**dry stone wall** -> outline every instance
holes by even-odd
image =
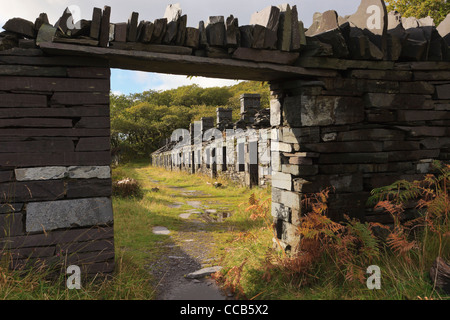
[[[336,221],[342,221],[345,215],[365,221],[392,223],[391,217],[386,213],[376,212],[366,203],[372,189],[388,185],[398,180],[414,181],[433,171],[431,165],[433,160],[450,161],[450,83],[448,79],[450,68],[449,63],[427,62],[393,63],[373,62],[366,64],[335,59],[323,61],[322,67],[341,70],[338,77],[271,83],[273,110],[277,117],[272,117],[272,170],[273,204],[272,211],[277,227],[278,238],[288,247],[293,248],[298,242],[295,232],[300,217],[304,211],[301,202],[308,194],[318,192],[330,186],[334,191],[330,193],[328,215]],[[311,64],[322,63],[322,60],[309,59]]]
[[[45,57],[41,51],[27,49],[0,54],[0,258],[8,260],[12,268],[17,269],[43,264],[56,269],[75,264],[81,267],[84,275],[112,271],[114,266],[113,219],[111,195],[109,95],[110,83],[110,71],[107,62],[95,59],[70,57]]]

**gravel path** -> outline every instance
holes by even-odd
[[[148,268],[158,283],[156,300],[225,300],[232,299],[232,296],[222,292],[208,276],[199,278],[191,279],[186,275],[207,267],[216,266],[213,258],[211,258],[211,251],[214,246],[214,240],[212,235],[208,231],[208,225],[212,222],[207,219],[202,219],[202,215],[208,208],[204,206],[202,202],[195,199],[196,191],[179,188],[175,188],[186,199],[185,203],[193,208],[180,213],[180,217],[184,222],[183,226],[175,234],[170,232],[170,230],[158,229],[161,234],[168,234],[171,238],[171,242],[166,248],[168,253]]]

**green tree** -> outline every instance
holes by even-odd
[[[200,120],[203,116],[216,118],[216,108],[221,107],[232,108],[234,121],[239,120],[240,106],[239,96],[244,93],[261,93],[261,108],[269,108],[269,87],[267,83],[253,82],[242,82],[233,86],[225,87],[202,88],[197,85],[184,86],[174,89],[163,91],[150,90],[145,92],[127,95],[117,95],[111,94],[111,144],[114,152],[120,152],[123,161],[135,158],[146,157],[159,148],[162,140],[170,137],[173,131],[177,129],[188,129],[191,122]]]
[[[433,18],[436,26],[445,19],[445,18],[450,12],[450,3],[446,0],[390,0],[386,1],[387,7],[388,12],[395,10],[402,14],[403,17],[408,17],[423,18],[429,16]]]

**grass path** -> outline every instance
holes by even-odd
[[[216,181],[202,175],[191,175],[181,172],[168,172],[164,169],[152,167],[144,163],[137,163],[119,167],[113,171],[114,180],[129,177],[138,180],[144,191],[143,199],[126,199],[114,198],[116,250],[126,254],[140,267],[150,271],[153,278],[152,284],[155,288],[155,299],[161,298],[156,287],[164,287],[168,279],[206,267],[218,265],[229,244],[238,234],[251,228],[252,224],[244,223],[242,216],[242,204],[246,204],[252,192],[269,195],[269,190],[257,189],[251,190],[220,179],[222,186],[217,188],[213,185]],[[156,227],[165,227],[170,231],[170,235],[156,235],[151,231]],[[227,219],[222,219],[223,216],[231,216]]]

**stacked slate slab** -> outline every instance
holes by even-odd
[[[392,218],[388,213],[375,211],[367,202],[372,190],[402,180],[421,180],[425,174],[433,173],[432,162],[439,159],[447,164],[450,160],[450,88],[449,84],[450,66],[449,62],[416,62],[356,61],[331,58],[308,57],[302,60],[302,65],[341,71],[338,77],[320,77],[295,81],[271,82],[272,106],[278,106],[277,115],[271,118],[272,128],[272,210],[279,240],[288,248],[295,248],[299,239],[295,234],[300,216],[308,209],[302,206],[302,199],[327,187],[331,188],[327,214],[335,221],[344,221],[344,214],[365,221],[393,224]],[[405,212],[404,219],[414,218],[418,211],[413,210]]]
[[[130,50],[225,59],[233,59],[289,65],[294,65],[298,58],[307,56],[365,60],[410,61],[450,61],[449,41],[450,36],[449,17],[436,27],[430,17],[423,19],[403,18],[396,12],[387,13],[383,0],[362,0],[358,9],[353,15],[342,17],[332,10],[314,14],[312,25],[306,30],[298,17],[298,7],[287,4],[276,6],[270,6],[252,14],[249,25],[239,25],[238,19],[233,16],[211,16],[204,21],[200,21],[197,28],[188,27],[188,17],[182,14],[182,10],[179,5],[169,5],[163,18],[152,21],[143,20],[138,12],[132,12],[127,22],[110,22],[111,8],[106,5],[103,9],[94,8],[91,20],[74,21],[70,8],[65,9],[55,25],[50,25],[46,13],[41,13],[34,23],[20,18],[9,19],[4,26],[5,31],[0,36],[0,51],[17,47],[28,48],[47,42],[67,43],[82,46],[106,47],[119,50]]]
[[[0,59],[0,140],[0,260],[8,262],[11,268],[20,270],[43,265],[54,271],[65,272],[68,265],[75,264],[81,268],[83,276],[112,272],[114,268],[113,219],[111,199],[109,95],[110,87],[110,70],[106,61],[97,59],[72,57],[47,57],[38,49],[17,49],[11,52],[4,51]]]

